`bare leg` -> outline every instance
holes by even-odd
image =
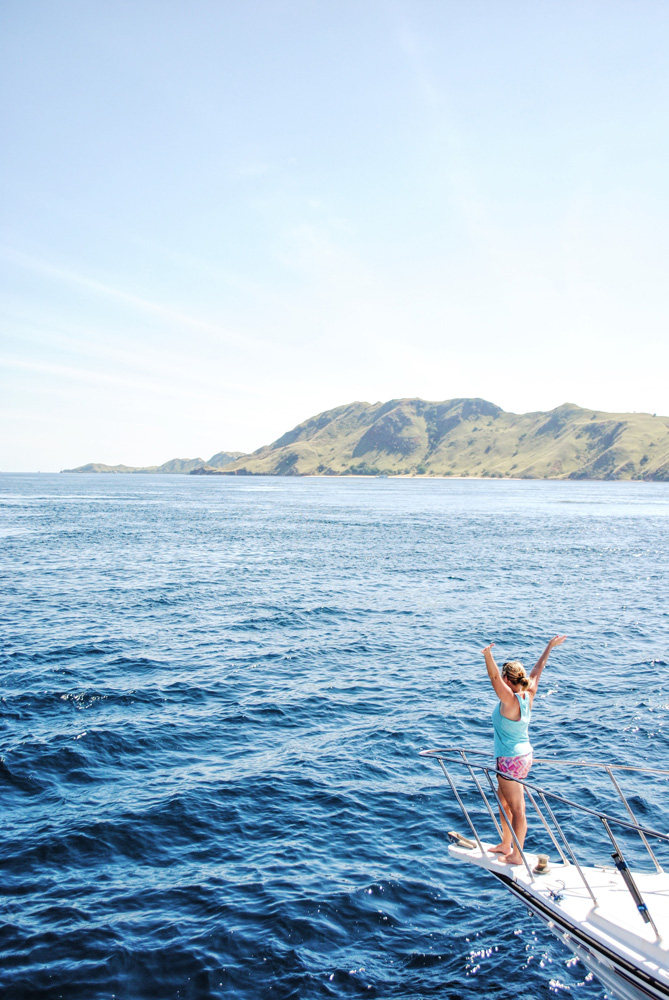
[[[514,846],[509,824],[512,820],[512,815],[505,794],[502,782],[498,776],[498,790],[502,805],[500,808],[500,820],[502,831],[502,841],[494,847],[490,848],[490,852],[505,855],[510,854]],[[513,782],[504,781],[505,787]]]
[[[500,792],[514,832],[521,849],[523,847],[527,829],[525,806],[524,788],[522,784],[507,779],[499,778]],[[514,842],[511,851],[505,855],[504,861],[509,864],[516,865],[522,863],[522,858]],[[511,836],[509,832],[509,839],[511,843]]]

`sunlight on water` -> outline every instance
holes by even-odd
[[[548,636],[564,630],[570,641],[552,656],[533,716],[533,743],[542,758],[591,758],[669,766],[666,577],[669,554],[669,485],[636,483],[256,479],[187,476],[0,476],[3,521],[2,616],[3,935],[0,964],[3,998],[267,997],[504,998],[568,992],[585,1000],[602,1000],[604,991],[523,908],[481,873],[450,863],[445,836],[459,816],[434,763],[417,756],[420,748],[460,743],[488,748],[493,697],[485,683],[480,648],[493,639],[500,653],[533,662]],[[669,813],[666,798],[647,787],[643,800],[666,829]],[[572,797],[584,784],[574,771],[563,779]]]

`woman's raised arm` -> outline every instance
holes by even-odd
[[[501,677],[499,670],[491,650],[495,643],[491,643],[482,650],[489,679],[495,692],[503,704],[513,704],[515,700],[514,694]]]
[[[556,635],[548,643],[544,651],[530,673],[530,686],[533,692],[536,692],[541,674],[547,662],[552,649],[564,643],[567,637],[565,636]]]

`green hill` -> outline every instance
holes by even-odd
[[[219,468],[229,464],[239,458],[243,457],[244,453],[238,451],[232,452],[222,451],[217,453],[209,459],[208,465],[215,468]]]
[[[318,414],[289,431],[272,444],[243,457],[220,470],[206,469],[202,472],[227,475],[420,475],[480,477],[626,479],[669,480],[669,418],[647,414],[614,414],[586,409],[567,403],[547,412],[511,413],[481,398],[429,402],[419,399],[397,399],[382,403],[356,402]]]
[[[202,458],[188,459],[173,459],[159,466],[139,467],[131,467],[124,465],[111,466],[101,463],[91,463],[72,469],[61,470],[70,473],[118,473],[185,474],[197,471],[201,469],[218,469],[230,463],[243,456],[243,452],[220,452],[215,454],[206,464]]]

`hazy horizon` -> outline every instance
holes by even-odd
[[[202,454],[196,451],[189,454],[177,455],[172,455],[167,458],[149,462],[139,467],[156,468],[174,461],[192,461],[199,458],[206,464],[220,452],[236,452],[240,449],[230,448],[221,448],[212,453]],[[71,471],[89,465],[107,465],[113,468],[124,466],[131,468],[139,468],[126,462],[110,463],[103,458],[94,458],[96,459],[85,460],[75,466],[58,470],[20,470],[0,469],[0,473],[4,472],[8,473],[17,472],[65,471]],[[272,439],[264,442],[258,448],[269,446],[293,428],[284,428],[281,432],[277,433]],[[622,414],[610,414],[606,411],[601,410],[597,412],[598,417],[603,418],[609,415],[614,416],[619,416]],[[307,421],[312,418],[318,416],[318,414],[311,414],[302,421],[299,421],[297,426]],[[574,404],[570,401],[564,401],[564,404],[558,404],[558,408],[562,405],[572,406],[580,404]],[[364,402],[369,403],[369,401],[350,401],[349,404],[342,404],[344,407],[355,402]],[[589,407],[581,407],[584,411],[588,412],[594,408]],[[259,449],[253,449],[251,452],[243,453],[245,455],[249,455]],[[652,416],[664,416],[666,415],[653,413]],[[377,401],[374,405],[378,405],[379,402],[391,402],[389,401]],[[424,401],[427,402],[449,402],[447,401]],[[523,414],[513,414],[517,416],[523,416]],[[458,474],[453,477],[458,479]]]

